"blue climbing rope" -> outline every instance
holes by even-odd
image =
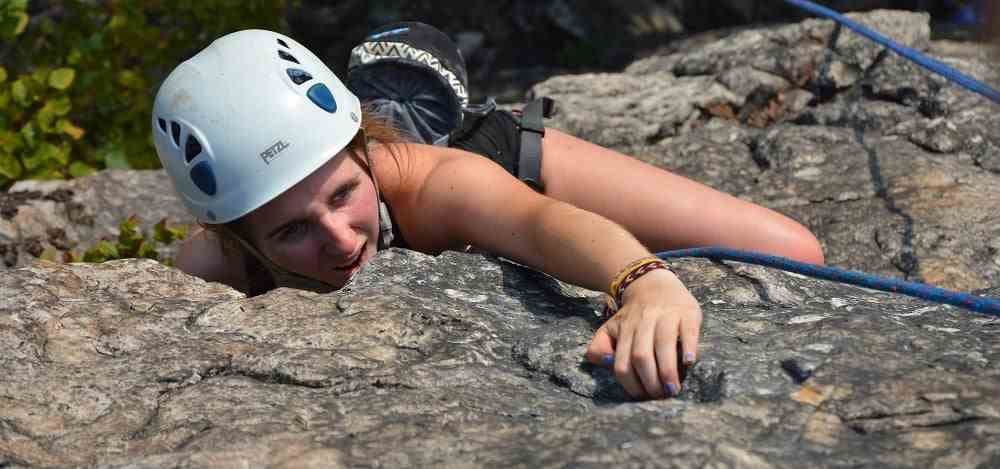
[[[956,70],[911,48],[901,45],[831,9],[806,0],[783,0],[787,3],[817,15],[824,16],[883,46],[888,48],[907,59],[968,89],[984,96],[1000,105],[1000,92],[986,84]]]
[[[766,266],[821,279],[834,281],[887,292],[903,294],[939,303],[947,304],[990,315],[1000,317],[1000,299],[973,295],[967,293],[952,291],[924,284],[886,277],[882,277],[857,271],[851,271],[828,266],[820,266],[792,260],[787,258],[755,252],[719,247],[705,247],[661,252],[654,255],[664,260],[673,258],[696,257],[720,260],[729,260]]]

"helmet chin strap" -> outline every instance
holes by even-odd
[[[369,142],[363,127],[359,129],[357,138],[361,139],[361,146],[363,159],[363,163],[373,183],[374,188],[378,205],[379,231],[378,250],[389,249],[394,238],[393,228],[391,218],[389,214],[388,207],[383,201],[378,181],[374,174],[373,164],[369,154]]]
[[[287,287],[325,293],[331,292],[338,289],[328,283],[292,272],[274,263],[238,233],[231,229],[227,229],[230,235],[238,241],[244,249],[252,255],[266,268],[273,279],[277,287]],[[364,166],[372,180],[378,205],[379,229],[378,250],[389,248],[394,236],[387,206],[382,200],[378,182],[374,176],[373,167],[368,150],[368,140],[361,128],[357,137],[363,142],[361,146]]]

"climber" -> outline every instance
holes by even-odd
[[[207,229],[193,233],[180,249],[175,264],[188,273],[250,292],[284,285],[326,292],[341,287],[381,249],[396,246],[433,254],[472,245],[548,273],[567,282],[601,291],[611,283],[608,320],[599,328],[587,350],[587,360],[610,367],[628,394],[637,398],[661,398],[679,393],[678,364],[695,361],[702,315],[698,303],[663,262],[650,258],[650,250],[713,244],[754,249],[815,263],[824,262],[818,241],[803,226],[779,214],[552,129],[545,129],[540,180],[545,194],[533,190],[491,160],[459,149],[404,142],[386,122],[375,117],[312,52],[287,36],[267,31],[250,30],[225,35],[173,70],[156,94],[152,119],[154,140],[159,158],[185,205]]]

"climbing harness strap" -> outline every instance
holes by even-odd
[[[787,3],[815,14],[826,17],[879,44],[893,51],[907,59],[959,85],[988,98],[995,103],[1000,104],[1000,91],[957,70],[941,62],[931,58],[911,48],[899,44],[879,33],[862,25],[831,9],[806,0],[783,0]]]
[[[1000,317],[1000,299],[973,295],[967,293],[952,291],[924,284],[886,277],[882,277],[866,273],[846,270],[828,266],[820,266],[792,260],[787,258],[755,252],[719,247],[706,247],[662,252],[655,254],[658,258],[667,259],[694,257],[743,262],[775,268],[815,278],[834,281],[892,293],[898,293],[926,300],[955,306],[976,312]]]
[[[551,116],[554,103],[552,99],[545,97],[530,101],[522,110],[519,123],[520,133],[520,146],[518,172],[519,179],[539,192],[543,192],[544,188],[541,177],[542,139],[545,135],[545,131],[543,119]]]
[[[520,112],[515,111],[511,114],[517,118],[517,129],[519,136],[518,159],[516,166],[512,166],[510,172],[516,172],[516,177],[538,192],[544,192],[544,187],[541,177],[542,139],[545,134],[544,119],[551,117],[554,107],[555,101],[550,98],[544,97],[529,102]],[[482,104],[463,108],[463,118],[460,126],[455,129],[449,136],[448,142],[459,142],[468,138],[480,129],[482,123],[497,107],[494,98],[490,97]]]

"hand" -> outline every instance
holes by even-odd
[[[676,396],[681,390],[678,369],[677,344],[679,338],[685,364],[693,363],[697,356],[697,349],[702,318],[702,312],[697,302],[671,271],[657,270],[648,273],[629,285],[624,293],[622,309],[598,329],[587,350],[587,360],[596,365],[612,366],[617,379],[629,395],[638,399]]]

